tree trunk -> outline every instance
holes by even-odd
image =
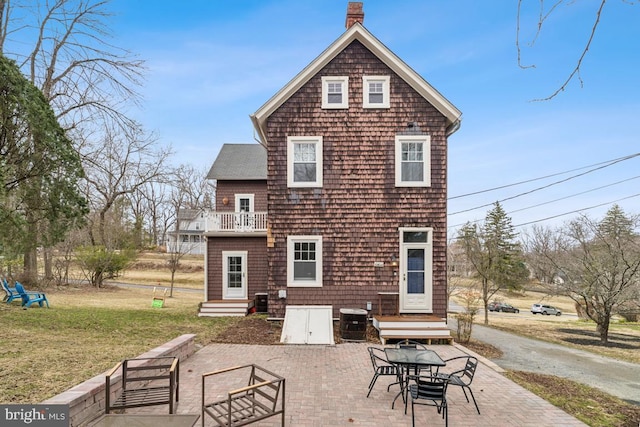
[[[24,276],[22,279],[27,286],[34,286],[37,282],[38,275],[37,268],[37,225],[33,222],[33,218],[29,218],[31,215],[27,213],[29,223],[27,226],[27,232],[25,238],[25,247],[23,264],[24,268]]]
[[[604,315],[598,319],[597,325],[596,329],[600,336],[600,341],[603,345],[608,343],[608,336],[610,320],[610,315]]]
[[[482,278],[482,298],[484,306],[484,324],[487,325],[489,324],[488,315],[488,281],[486,278]]]
[[[45,247],[43,253],[44,275],[46,283],[50,283],[53,279],[52,258],[52,249],[48,247]]]

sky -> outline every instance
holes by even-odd
[[[640,94],[640,2],[611,0],[605,5],[595,37],[581,65],[579,76],[550,101],[536,101],[554,93],[573,71],[590,36],[600,0],[565,1],[548,16],[537,36],[540,7],[537,0],[524,0],[517,33],[517,0],[393,0],[364,0],[364,26],[462,112],[462,127],[449,138],[448,166],[450,231],[469,221],[482,221],[493,203],[499,200],[519,232],[529,229],[534,224],[557,227],[583,213],[597,220],[616,202],[629,214],[640,214],[640,155]],[[183,2],[160,0],[112,0],[114,44],[130,50],[146,62],[148,73],[144,87],[142,108],[130,112],[164,144],[171,145],[175,152],[171,162],[208,170],[224,143],[255,143],[255,135],[249,117],[345,31],[346,0],[191,0]],[[516,38],[520,41],[520,67]],[[553,2],[545,2],[546,12]]]

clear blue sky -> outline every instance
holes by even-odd
[[[599,1],[566,2],[549,17],[534,45],[530,45],[536,30],[539,1],[525,0],[521,25],[522,63],[536,68],[523,69],[518,66],[516,44],[517,0],[478,1],[474,0],[372,0],[364,1],[365,27],[463,112],[462,128],[449,139],[449,226],[484,218],[489,206],[459,214],[455,213],[510,198],[501,203],[517,225],[621,199],[618,203],[627,213],[640,213],[640,196],[640,178],[640,156],[554,185],[550,184],[590,170],[584,169],[546,179],[466,197],[458,196],[585,167],[640,152],[640,4],[614,0],[607,1],[598,31],[581,68],[582,87],[577,79],[555,98],[544,102],[531,101],[551,95],[571,73],[591,32]],[[161,142],[175,147],[174,163],[188,163],[204,170],[211,165],[223,143],[253,143],[253,130],[249,116],[345,31],[346,0],[191,0],[184,2],[156,0],[115,0],[110,7],[114,13],[115,44],[136,52],[149,68],[144,94],[144,108],[134,114],[150,130],[155,131]],[[591,217],[600,218],[610,205],[586,211]],[[557,225],[576,216],[572,214],[539,224]]]

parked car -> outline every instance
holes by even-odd
[[[497,302],[495,302],[495,301],[488,304],[488,311],[504,312],[519,313],[519,309],[507,303]]]
[[[531,308],[531,312],[534,314],[552,315],[560,316],[562,314],[560,310],[557,308],[549,305],[541,304],[533,304]]]

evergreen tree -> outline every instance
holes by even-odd
[[[0,55],[0,176],[2,183],[0,190],[0,239],[4,255],[14,256],[19,253],[34,254],[37,246],[53,244],[63,239],[70,228],[76,226],[86,213],[86,201],[79,193],[78,182],[83,175],[79,156],[57,121],[55,115],[41,92],[22,75],[14,62]],[[25,266],[30,260],[25,257]]]
[[[500,204],[495,202],[493,209],[489,211],[482,226],[468,223],[460,230],[458,237],[464,247],[466,256],[476,273],[476,277],[480,280],[481,295],[485,310],[485,324],[488,324],[488,312],[487,307],[490,299],[498,291],[505,288],[517,288],[528,278],[528,271],[524,263],[521,248],[516,241],[517,235],[509,217]]]

